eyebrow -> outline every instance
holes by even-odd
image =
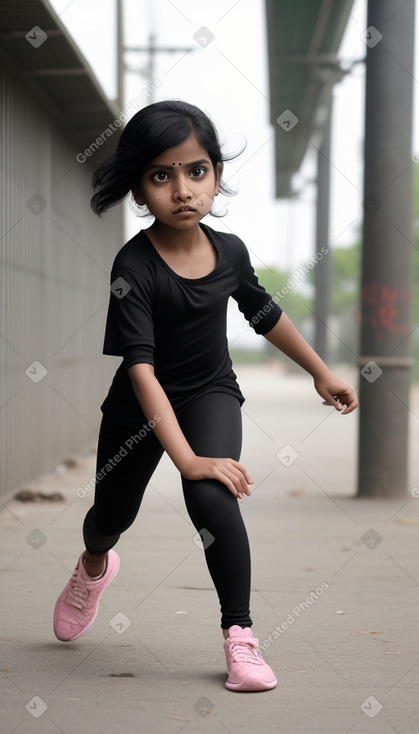
[[[152,169],[165,170],[173,170],[173,165],[164,165],[154,164],[147,166],[144,170],[145,172]],[[200,159],[183,165],[186,167],[192,167],[197,166],[204,163],[210,165],[210,161],[206,159]]]

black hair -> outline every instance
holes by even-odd
[[[99,166],[93,174],[92,187],[97,190],[91,200],[91,207],[98,216],[122,200],[128,193],[136,188],[145,168],[153,159],[166,150],[181,143],[194,133],[199,144],[206,149],[215,171],[218,163],[221,163],[221,174],[224,162],[233,159],[243,151],[230,155],[223,155],[216,128],[208,116],[197,107],[184,101],[170,100],[150,104],[139,111],[131,118],[122,132],[116,151]],[[220,193],[233,196],[235,192],[220,179]]]

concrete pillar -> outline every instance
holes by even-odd
[[[365,163],[363,205],[364,209],[362,275],[362,315],[360,349],[360,413],[358,487],[358,495],[386,497],[405,496],[408,490],[408,435],[410,375],[412,362],[409,342],[411,301],[410,297],[411,265],[413,246],[412,223],[412,167],[411,154],[415,0],[369,0],[367,30],[364,36],[367,48],[365,131]]]

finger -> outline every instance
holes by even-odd
[[[246,495],[250,495],[251,494],[251,490],[249,486],[249,484],[253,484],[254,483],[250,476],[249,475],[246,469],[244,470],[246,471],[238,470],[240,471],[239,476],[241,486],[243,490]]]
[[[251,494],[251,491],[245,477],[243,473],[234,466],[231,470],[233,478],[237,491],[244,494],[249,495]]]
[[[333,407],[337,410],[342,414],[348,414],[354,410],[358,407],[358,400],[356,399],[354,400],[346,398],[342,398],[342,402],[340,399],[332,405],[326,401],[323,401],[323,405]]]
[[[324,405],[333,407],[338,410],[342,410],[342,405],[338,396],[333,396],[331,395],[329,400],[324,400],[323,403]]]
[[[356,399],[351,403],[353,404],[345,405],[344,408],[345,409],[341,412],[344,414],[348,414],[355,410],[358,406],[358,400]]]
[[[251,492],[244,475],[242,471],[238,469],[236,465],[232,465],[231,467],[226,467],[226,473],[234,485],[237,493],[249,495],[251,494]]]
[[[354,388],[351,390],[344,393],[343,392],[341,396],[344,410],[341,412],[347,414],[351,412],[357,408],[359,403]]]
[[[236,498],[245,491],[241,485],[239,475],[235,473],[227,466],[229,465],[225,465],[218,468],[217,467],[213,477],[215,478],[223,483]],[[247,491],[247,485],[245,485],[246,489]]]
[[[247,484],[253,484],[254,482],[252,478],[250,476],[246,467],[241,463],[234,460],[231,460],[234,466],[240,470],[244,476],[246,480]]]
[[[233,481],[227,476],[221,472],[215,474],[215,478],[227,487],[227,488],[235,497],[239,496],[235,485]]]

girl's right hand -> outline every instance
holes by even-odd
[[[254,483],[249,474],[245,466],[239,462],[229,458],[216,458],[195,456],[182,473],[185,478],[191,480],[199,480],[207,478],[215,479],[221,482],[231,491],[233,495],[239,499],[243,499],[244,495],[250,495],[251,491],[248,485]]]

